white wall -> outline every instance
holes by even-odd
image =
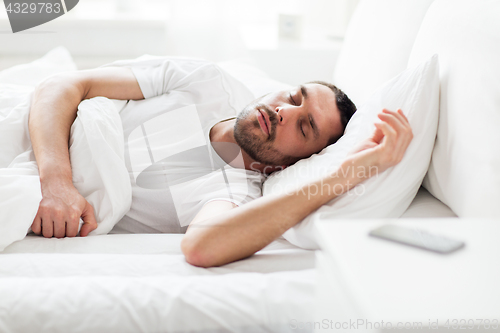
[[[343,35],[347,23],[358,0],[140,0],[82,0],[74,9],[64,16],[38,27],[14,34],[10,33],[10,27],[2,2],[0,9],[0,69],[37,58],[56,46],[62,45],[68,48],[80,69],[98,66],[113,60],[136,57],[146,53],[160,55],[195,56],[217,61],[239,58],[249,59],[263,69],[271,72],[274,78],[294,81],[280,74],[289,73],[295,59],[304,59],[315,54],[311,59],[325,63],[329,57],[333,57],[338,53],[339,37]],[[299,41],[283,41],[278,38],[278,16],[281,12],[302,15],[305,38]],[[283,54],[293,55],[285,61]]]

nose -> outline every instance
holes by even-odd
[[[275,112],[277,113],[278,123],[282,123],[283,121],[283,110],[282,112],[283,108],[281,107],[276,107]]]
[[[284,125],[288,123],[288,122],[292,122],[293,124],[294,119],[301,116],[301,108],[297,106],[289,106],[285,107],[281,106],[275,108],[275,112],[277,113],[278,124],[280,125]]]

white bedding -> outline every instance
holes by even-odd
[[[68,239],[45,239],[34,235],[13,244],[0,254],[0,332],[267,332],[288,332],[290,320],[295,319],[303,322],[312,320],[315,281],[314,252],[297,248],[282,240],[276,241],[250,258],[220,267],[205,269],[186,264],[179,247],[182,235],[170,234],[138,235],[117,234]]]
[[[309,330],[294,329],[290,325],[291,320],[305,323],[313,320],[315,285],[315,252],[297,248],[283,239],[279,239],[249,258],[220,267],[205,269],[192,266],[186,263],[180,249],[181,234],[114,234],[65,239],[48,239],[31,235],[8,246],[0,255],[0,332],[163,332],[303,332]],[[448,208],[427,193],[420,191],[407,212],[429,216],[437,212],[453,214]],[[7,226],[17,222],[15,218],[3,218],[0,222]],[[31,68],[28,76],[38,83]]]

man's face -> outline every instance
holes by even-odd
[[[324,148],[332,137],[338,137],[344,132],[341,124],[339,111],[337,107],[334,92],[329,88],[320,84],[306,84],[288,90],[272,93],[264,96],[251,103],[238,115],[234,129],[234,136],[239,146],[256,161],[273,166],[290,165],[301,159],[319,151]]]

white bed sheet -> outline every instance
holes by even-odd
[[[186,263],[180,249],[182,235],[170,234],[116,234],[70,239],[46,239],[34,235],[13,244],[0,253],[0,332],[287,332],[292,331],[290,324],[292,319],[302,322],[312,321],[315,283],[314,252],[296,248],[284,240],[277,240],[250,258],[220,267],[205,269],[192,266]]]

